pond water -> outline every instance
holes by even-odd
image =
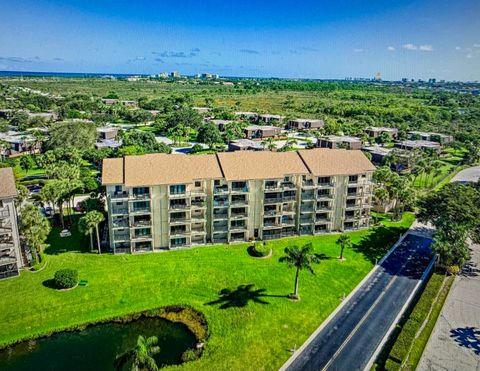
[[[80,332],[61,332],[48,337],[21,343],[0,352],[0,370],[4,371],[37,370],[114,370],[113,363],[117,355],[136,346],[138,335],[148,336],[158,336],[160,352],[154,357],[158,366],[181,363],[181,355],[186,349],[195,347],[196,341],[194,336],[185,325],[158,318],[143,318],[126,324],[114,323],[102,324],[91,326]]]

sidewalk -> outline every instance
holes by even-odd
[[[465,268],[463,273],[456,278],[422,356],[417,370],[423,371],[430,370],[460,370],[464,371],[473,370],[480,371],[480,245],[472,245],[472,260]]]

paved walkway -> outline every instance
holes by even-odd
[[[452,287],[423,354],[417,370],[425,371],[430,370],[458,370],[464,371],[473,370],[480,371],[480,245],[472,245],[472,258],[470,264],[466,266],[462,275],[457,277]]]
[[[475,166],[463,170],[461,171],[452,178],[451,182],[477,182],[480,178],[480,166]]]

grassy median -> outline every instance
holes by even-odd
[[[383,221],[381,226],[362,231],[350,233],[354,246],[345,251],[346,262],[338,261],[339,248],[335,243],[337,235],[293,238],[270,242],[274,255],[267,259],[252,258],[247,251],[248,244],[200,247],[192,249],[145,255],[101,255],[69,251],[73,240],[50,238],[51,243],[66,245],[46,248],[47,267],[38,273],[22,272],[21,277],[0,281],[0,345],[52,331],[112,317],[173,304],[187,304],[206,314],[211,334],[201,360],[172,368],[213,370],[278,369],[290,355],[289,349],[300,346],[339,303],[344,293],[348,294],[371,269],[375,261],[385,253],[413,221],[413,214],[406,214],[401,222],[395,223]],[[294,243],[299,245],[312,242],[316,252],[324,255],[320,264],[315,267],[315,275],[302,271],[300,278],[300,302],[292,302],[285,296],[292,291],[295,272],[278,262],[285,246]],[[62,268],[78,269],[80,279],[88,280],[90,285],[59,293],[43,284],[53,277],[55,271]],[[230,295],[222,296],[218,293],[223,289],[232,290]]]

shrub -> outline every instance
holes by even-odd
[[[77,285],[78,283],[78,272],[77,270],[69,269],[62,269],[55,272],[54,279],[54,284],[57,289],[64,289],[71,288]]]
[[[452,265],[448,267],[447,268],[447,273],[450,275],[456,275],[460,273],[460,267],[457,265]]]
[[[270,246],[269,246],[264,242],[256,242],[254,245],[250,246],[249,251],[252,256],[257,257],[267,257],[270,252]]]
[[[182,354],[181,358],[182,362],[190,362],[198,359],[200,355],[200,349],[188,349]]]

